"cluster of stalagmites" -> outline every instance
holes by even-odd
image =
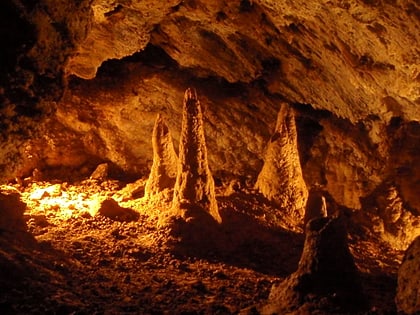
[[[179,218],[187,222],[202,217],[211,218],[220,223],[221,219],[218,209],[215,193],[214,181],[208,165],[207,154],[203,123],[203,113],[195,89],[187,89],[184,96],[182,126],[179,148],[179,157],[177,157],[173,144],[171,134],[162,117],[158,115],[154,127],[152,140],[154,153],[152,169],[145,187],[145,197],[149,199],[157,198],[168,198],[168,190],[173,188],[172,207],[169,215]]]
[[[150,175],[145,188],[145,197],[150,199],[156,196],[164,198],[169,196],[163,193],[173,188],[172,208],[175,214],[185,219],[199,216],[203,214],[202,210],[211,215],[217,222],[221,221],[215,196],[214,183],[207,159],[207,151],[204,132],[202,109],[195,90],[189,88],[185,93],[183,108],[183,117],[178,159],[174,149],[171,134],[162,117],[158,115],[154,127],[152,140],[154,156]],[[302,174],[297,146],[297,133],[293,110],[284,103],[279,112],[275,132],[267,149],[264,166],[256,183],[256,189],[268,199],[278,204],[286,215],[299,222],[303,219],[305,206],[308,194]]]
[[[208,165],[206,144],[203,123],[203,115],[201,105],[194,89],[187,89],[184,96],[182,126],[179,147],[179,157],[177,157],[173,144],[171,134],[162,116],[158,115],[155,124],[152,137],[153,151],[153,163],[149,177],[145,187],[145,197],[150,200],[156,198],[160,200],[171,198],[170,194],[173,188],[171,215],[187,221],[208,216],[220,223],[222,219],[219,213],[215,194],[214,181]],[[286,104],[282,104],[279,112],[275,131],[268,146],[263,167],[258,177],[255,188],[269,200],[277,204],[281,209],[284,216],[289,218],[297,227],[304,219],[306,202],[308,198],[308,192],[303,177],[298,153],[296,124],[293,109]]]

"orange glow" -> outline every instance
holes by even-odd
[[[67,183],[55,184],[47,182],[33,182],[27,188],[18,187],[21,193],[21,198],[27,205],[26,215],[32,216],[37,215],[44,215],[54,220],[66,220],[83,215],[88,215],[93,216],[97,213],[102,200],[106,199],[106,192],[83,185],[78,186],[74,185],[68,185]],[[13,186],[1,185],[0,189],[17,189]]]

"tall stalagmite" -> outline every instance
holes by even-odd
[[[293,109],[286,104],[283,104],[278,114],[277,122],[275,132],[272,136],[266,152],[264,165],[258,177],[256,184],[256,188],[268,199],[279,204],[286,214],[290,216],[296,223],[300,223],[303,218],[306,201],[308,196],[308,192],[303,178],[298,149],[296,124]]]
[[[187,220],[192,217],[201,217],[206,213],[210,214],[217,222],[221,222],[221,218],[218,209],[217,202],[215,196],[214,181],[208,165],[207,154],[203,123],[203,116],[200,102],[194,89],[188,88],[184,94],[182,129],[180,138],[179,153],[179,160],[172,207],[176,214]]]
[[[158,113],[155,123],[152,136],[153,156],[153,162],[150,174],[147,182],[145,186],[145,198],[151,198],[157,195],[167,189],[172,189],[175,183],[177,172],[177,168],[178,158],[174,148],[171,134],[162,116]]]

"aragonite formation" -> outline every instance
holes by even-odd
[[[153,156],[153,162],[149,177],[145,187],[145,198],[152,198],[167,189],[173,189],[176,179],[178,158],[174,148],[171,134],[162,116],[158,113],[155,123],[152,136]]]
[[[270,140],[266,153],[263,167],[258,177],[255,187],[268,199],[278,204],[284,210],[287,215],[296,220],[296,223],[303,219],[308,192],[303,178],[298,149],[296,124],[293,109],[286,104],[283,104],[278,114],[275,131]]]
[[[214,181],[208,165],[206,144],[204,130],[202,109],[195,90],[190,88],[186,90],[184,97],[182,127],[179,148],[179,160],[172,207],[176,214],[187,220],[190,218],[195,218],[205,216],[205,212],[218,222],[222,222],[218,209],[217,202],[215,196]]]

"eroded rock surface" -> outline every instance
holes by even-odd
[[[293,109],[283,103],[278,115],[275,131],[270,140],[264,160],[264,165],[258,177],[255,187],[268,199],[280,205],[282,212],[294,219],[296,224],[301,224],[304,214],[308,193],[305,182],[303,178],[298,149],[297,138],[297,131]]]
[[[312,309],[322,310],[323,314],[330,314],[349,313],[359,311],[366,307],[366,302],[362,292],[357,269],[348,247],[346,230],[340,218],[318,218],[311,221],[307,224],[305,243],[297,270],[278,285],[273,285],[267,304],[260,309],[261,314],[303,314],[310,313]]]
[[[159,113],[156,119],[152,137],[153,155],[153,163],[148,180],[145,187],[145,197],[150,199],[166,189],[173,189],[176,181],[178,162],[178,158],[174,148],[171,134],[162,116]]]
[[[263,164],[265,150],[281,103],[286,101],[296,109],[302,172],[308,187],[319,182],[338,205],[364,212],[363,200],[372,197],[389,179],[395,183],[401,201],[413,216],[419,216],[420,140],[419,83],[419,5],[414,1],[298,1],[292,2],[264,0],[246,1],[169,1],[164,3],[124,1],[31,1],[8,0],[1,3],[1,38],[3,45],[0,76],[1,124],[0,167],[2,181],[23,180],[37,168],[47,177],[88,177],[98,164],[109,161],[110,173],[133,179],[149,174],[152,163],[152,147],[148,138],[156,113],[163,112],[178,144],[182,110],[178,101],[186,87],[193,83],[201,89],[203,103],[207,106],[205,115],[208,155],[214,175],[229,173],[255,180]]]
[[[204,213],[211,215],[216,222],[222,222],[218,209],[217,201],[215,195],[214,181],[208,164],[207,155],[207,150],[204,132],[202,113],[202,109],[195,90],[190,88],[186,90],[184,97],[182,127],[179,150],[179,157],[178,168],[172,204],[172,211],[187,221],[191,218],[202,218]]]
[[[412,315],[420,313],[420,290],[419,292],[420,284],[420,235],[414,241],[407,250],[404,257],[400,268],[398,272],[398,284],[396,298],[396,302],[398,311]]]

